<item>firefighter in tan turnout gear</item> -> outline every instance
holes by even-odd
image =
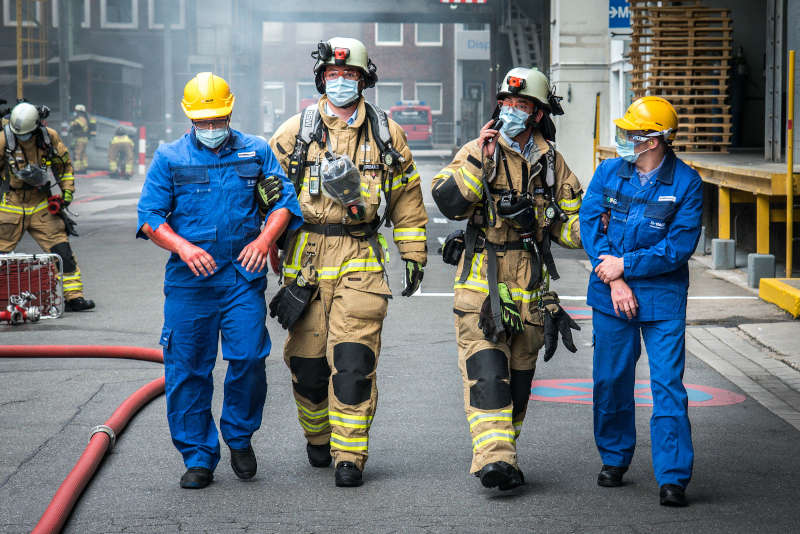
[[[71,145],[73,149],[74,172],[83,172],[87,170],[88,166],[88,161],[87,148],[92,128],[92,123],[84,105],[79,104],[74,107],[75,116],[71,122],[69,128],[69,136]]]
[[[514,68],[503,78],[498,95],[497,119],[485,124],[479,137],[462,147],[452,162],[433,178],[433,198],[445,217],[467,221],[466,230],[449,235],[443,247],[443,261],[458,266],[455,283],[454,313],[467,419],[472,438],[473,456],[470,472],[479,477],[484,486],[508,490],[525,483],[516,456],[516,442],[525,416],[539,349],[545,347],[545,362],[555,353],[559,331],[565,346],[575,353],[570,328],[579,328],[560,306],[557,295],[549,290],[549,280],[559,278],[550,248],[553,241],[567,248],[580,248],[578,213],[581,202],[581,185],[554,147],[555,128],[549,115],[564,113],[545,76],[536,69]]]
[[[13,251],[27,230],[44,251],[59,254],[63,263],[63,286],[66,311],[84,311],[95,307],[94,301],[84,298],[80,270],[69,243],[68,235],[74,235],[73,222],[64,211],[72,201],[75,188],[72,166],[68,152],[56,131],[41,124],[47,113],[46,108],[38,109],[28,102],[20,102],[13,108],[9,120],[0,133],[0,237],[0,252],[4,253]]]
[[[376,83],[376,69],[361,41],[348,38],[334,38],[320,43],[312,55],[316,60],[314,71],[317,89],[324,94],[318,102],[284,123],[269,142],[296,188],[306,224],[287,241],[283,271],[285,284],[270,305],[271,312],[290,330],[283,357],[291,371],[299,421],[306,435],[308,460],[314,467],[327,467],[334,459],[336,486],[359,486],[362,482],[362,473],[368,454],[368,437],[377,402],[376,371],[380,350],[382,325],[391,295],[385,268],[388,261],[388,248],[379,228],[384,221],[393,225],[393,239],[406,266],[403,296],[410,296],[419,288],[427,258],[426,237],[427,218],[418,174],[401,128],[380,109],[366,102],[360,92]]]

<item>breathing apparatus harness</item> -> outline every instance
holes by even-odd
[[[385,259],[378,241],[378,230],[382,224],[390,227],[392,183],[395,174],[401,171],[401,166],[406,159],[393,147],[387,114],[380,108],[365,101],[366,117],[358,131],[356,142],[356,150],[352,163],[356,163],[362,136],[366,144],[369,140],[369,132],[372,131],[380,156],[380,163],[367,163],[363,161],[358,167],[359,172],[368,171],[381,171],[381,186],[386,202],[386,208],[382,216],[372,221],[366,221],[356,225],[339,223],[313,224],[304,224],[302,229],[329,236],[349,236],[368,241],[372,252],[378,260],[388,281],[388,276],[385,266]],[[306,167],[310,168],[308,189],[311,196],[316,196],[320,194],[321,157],[314,162],[307,162],[308,149],[311,143],[316,141],[328,161],[334,159],[329,134],[321,117],[317,104],[312,104],[305,109],[301,116],[300,130],[296,136],[295,145],[289,159],[288,176],[298,195],[302,187]],[[358,221],[358,212],[352,210],[353,205],[346,205],[349,214]],[[402,184],[407,184],[408,179],[404,174]]]
[[[52,215],[59,216],[64,221],[67,234],[77,236],[75,221],[67,215],[66,209],[63,205],[63,192],[59,182],[68,163],[64,157],[56,153],[47,129],[44,125],[39,124],[33,132],[37,141],[41,140],[40,146],[47,151],[41,165],[31,164],[23,147],[18,145],[16,136],[10,129],[8,122],[3,128],[5,139],[5,156],[9,170],[24,183],[22,190],[36,189],[48,195],[47,211]],[[0,176],[0,199],[4,200],[7,192],[12,189],[10,185],[10,177]],[[26,166],[21,168],[15,154],[18,147],[25,158]],[[49,113],[49,109],[42,107],[40,117],[44,111],[45,118]],[[54,163],[59,175],[57,179],[53,169]]]

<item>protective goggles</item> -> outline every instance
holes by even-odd
[[[663,131],[653,132],[646,134],[634,134],[617,126],[616,130],[615,141],[619,144],[625,144],[630,142],[639,143],[647,141],[652,138],[664,135],[665,137],[669,132],[669,130]]]

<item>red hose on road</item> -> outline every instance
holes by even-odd
[[[116,439],[124,429],[135,414],[150,401],[164,392],[164,377],[160,377],[140,388],[119,406],[103,426],[96,427],[87,447],[72,470],[61,485],[34,529],[33,534],[60,532],[65,522],[82,492],[96,471],[106,453],[113,447],[112,436]],[[0,347],[0,357],[41,358],[114,358],[135,359],[159,363],[163,363],[162,351],[154,349],[124,346],[58,346],[36,345],[8,345]]]

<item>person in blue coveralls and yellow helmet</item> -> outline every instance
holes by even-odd
[[[241,479],[254,477],[258,465],[250,442],[252,434],[259,428],[266,395],[265,359],[272,348],[266,325],[265,268],[269,248],[285,230],[298,228],[303,220],[294,190],[266,141],[229,128],[235,98],[224,79],[204,71],[185,85],[182,108],[194,127],[177,141],[160,146],[154,155],[138,204],[138,237],[152,240],[155,244],[172,252],[166,265],[164,323],[160,341],[164,352],[167,416],[173,442],[182,455],[187,469],[179,482],[182,488],[203,488],[211,482],[220,454],[218,434],[211,412],[214,369],[220,332],[223,358],[228,361],[220,426],[222,436],[230,449],[232,470]]]
[[[634,391],[635,367],[641,352],[640,331],[647,349],[654,409],[650,420],[653,466],[660,489],[660,504],[667,506],[687,506],[685,489],[691,478],[694,456],[687,407],[687,394],[682,381],[685,364],[685,321],[689,278],[688,261],[697,245],[701,229],[702,183],[699,174],[676,157],[670,145],[679,124],[674,107],[664,98],[649,96],[634,101],[621,119],[617,119],[616,150],[621,157],[603,161],[593,176],[580,211],[581,240],[594,268],[589,281],[587,302],[593,309],[594,349],[593,367],[594,393],[593,407],[595,440],[603,463],[597,485],[608,487],[620,486],[633,456],[635,445]]]

